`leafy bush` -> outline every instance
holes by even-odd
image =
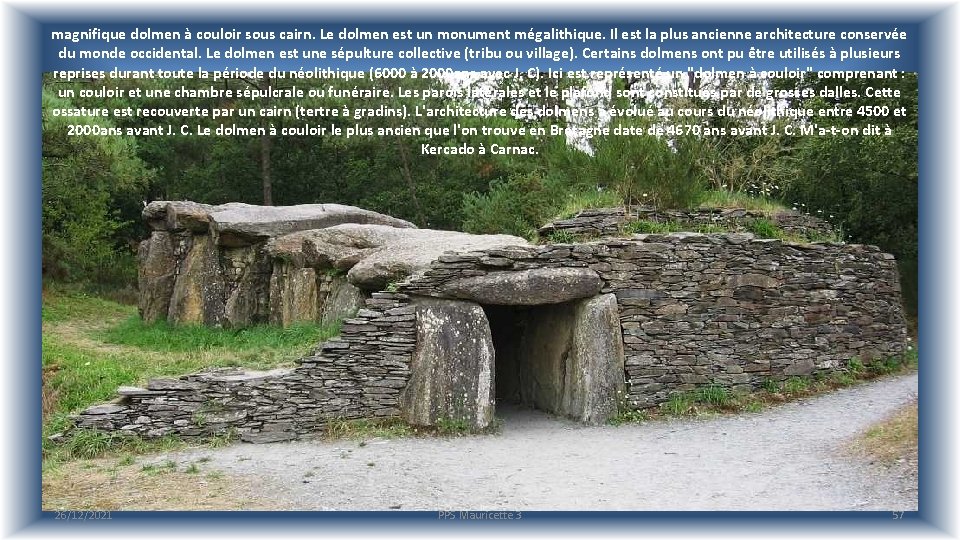
[[[70,118],[50,114],[48,110],[72,106],[69,101],[56,97],[52,92],[44,90],[42,94],[42,247],[44,276],[71,281],[81,280],[130,282],[135,275],[130,248],[117,239],[119,231],[128,224],[119,217],[117,200],[128,196],[144,185],[152,174],[137,156],[135,138],[125,136],[68,136],[68,124],[111,127],[108,120],[88,117]]]
[[[627,205],[638,204],[651,205],[661,208],[690,208],[696,206],[703,192],[704,186],[703,171],[698,162],[702,144],[696,137],[683,136],[670,140],[646,134],[631,136],[612,135],[594,138],[592,142],[594,150],[593,169],[598,184],[612,187],[618,190]],[[643,121],[623,119],[610,127],[624,127],[645,131],[650,125]]]

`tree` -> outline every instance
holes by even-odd
[[[149,179],[151,173],[136,155],[136,142],[133,137],[121,135],[98,135],[116,127],[107,119],[90,117],[67,117],[56,115],[52,111],[71,108],[73,103],[44,88],[42,95],[42,228],[43,272],[45,276],[68,280],[98,279],[103,281],[118,277],[118,267],[117,258],[132,254],[117,233],[125,223],[117,210],[119,200],[136,193]],[[72,134],[70,129],[91,135]]]

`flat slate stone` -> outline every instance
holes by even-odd
[[[83,411],[83,414],[88,415],[106,415],[121,412],[128,409],[125,407],[113,404],[104,404],[102,405],[97,405],[89,407]]]
[[[151,395],[156,395],[157,392],[142,388],[138,387],[128,386],[120,386],[117,390],[117,394],[121,396],[128,396]]]
[[[442,292],[453,297],[477,302],[481,304],[506,305],[539,305],[560,303],[595,296],[601,291],[602,281],[595,271],[584,268],[536,268],[522,271],[492,272],[486,275],[453,280],[440,287]]]

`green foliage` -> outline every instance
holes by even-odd
[[[539,171],[526,173],[515,174],[503,181],[494,182],[487,193],[474,192],[465,194],[463,201],[463,229],[467,232],[482,234],[504,233],[534,239],[537,229],[555,214],[564,196],[564,186],[557,177],[549,176]]]
[[[695,413],[695,401],[693,397],[686,393],[678,392],[670,396],[669,400],[661,404],[660,407],[665,413],[674,416],[680,416],[689,415]]]
[[[117,236],[127,224],[117,210],[119,200],[133,197],[149,180],[151,172],[138,157],[135,138],[126,136],[78,136],[68,134],[69,125],[103,128],[114,127],[109,119],[87,117],[71,118],[53,115],[51,110],[72,107],[72,103],[45,89],[42,94],[42,240],[44,276],[71,281],[85,280],[129,283],[133,276],[129,251],[121,258],[127,248]]]
[[[716,384],[713,384],[696,389],[695,398],[697,402],[706,404],[720,408],[728,406],[733,401],[729,391],[726,387]]]
[[[780,202],[767,196],[756,196],[740,191],[714,190],[706,190],[700,200],[700,206],[707,208],[722,208],[729,209],[738,208],[762,213],[770,217],[789,209]]]
[[[206,443],[213,448],[218,448],[227,446],[235,441],[239,440],[240,436],[236,429],[232,426],[207,438]]]
[[[690,208],[696,206],[704,190],[704,174],[698,163],[698,157],[702,147],[701,141],[695,137],[683,136],[670,140],[647,134],[632,136],[615,136],[599,137],[592,140],[594,150],[593,173],[599,185],[610,186],[618,191],[626,204],[652,205],[661,208]],[[642,121],[623,119],[615,124],[621,127],[645,130],[650,125]]]
[[[241,365],[258,368],[269,368],[299,357],[335,328],[297,327],[288,329],[270,328],[254,328],[234,331],[163,325],[144,325],[137,320],[125,319],[136,309],[79,293],[68,294],[45,290],[42,313],[45,328],[42,336],[42,364],[45,370],[44,391],[56,395],[55,405],[43,427],[45,453],[48,448],[47,436],[63,431],[69,426],[68,415],[85,407],[114,398],[118,386],[142,384],[151,377],[183,375],[205,368]],[[80,457],[98,452],[104,446],[114,448],[120,440],[107,435],[83,434],[66,455]],[[117,326],[101,332],[84,329],[89,321],[120,320]],[[107,335],[116,338],[117,345],[100,341]],[[127,445],[133,443],[126,437],[121,440]],[[80,333],[80,340],[70,337]]]
[[[762,388],[767,392],[772,394],[777,393],[781,390],[781,382],[775,379],[770,378],[763,380]]]
[[[568,231],[559,230],[551,233],[546,239],[547,243],[554,244],[568,244],[577,242],[578,236]]]
[[[754,413],[761,412],[763,408],[762,402],[755,400],[750,400],[742,405],[742,410],[746,412]]]
[[[750,220],[745,225],[748,230],[760,238],[771,239],[784,239],[784,232],[772,222],[766,219],[759,218]]]
[[[881,358],[876,359],[867,366],[867,370],[876,375],[885,375],[898,372],[905,366],[902,358],[894,356]]]
[[[582,211],[587,209],[602,208],[610,208],[622,206],[623,200],[619,194],[613,191],[601,189],[587,190],[571,192],[562,202],[562,205],[554,220],[568,219],[573,217]]]
[[[907,115],[885,117],[882,122],[892,128],[892,134],[880,136],[848,135],[799,137],[795,142],[792,152],[796,165],[796,175],[785,185],[784,200],[839,225],[853,241],[877,245],[897,257],[906,307],[910,313],[916,314],[918,213],[918,132],[917,118],[918,86],[916,73],[904,73],[894,79],[872,80],[853,80],[805,77],[802,82],[781,80],[776,84],[787,86],[799,85],[816,91],[841,85],[847,90],[857,90],[857,98],[811,98],[801,104],[810,107],[839,107],[856,109],[862,105],[906,107]],[[902,98],[866,98],[865,86],[884,87],[900,90]],[[818,122],[828,128],[832,125],[855,126],[876,122],[874,118],[825,119]]]
[[[865,366],[859,357],[852,357],[848,363],[848,369],[851,374],[855,376],[862,374],[865,370]]]
[[[438,419],[436,426],[436,430],[437,434],[445,436],[458,436],[466,434],[471,431],[469,424],[464,419],[446,417]]]
[[[55,467],[62,462],[79,459],[91,459],[119,455],[124,456],[119,465],[133,464],[131,454],[140,454],[151,452],[170,450],[184,446],[184,442],[174,436],[166,436],[155,439],[145,439],[133,434],[109,433],[92,429],[77,429],[70,432],[62,444],[54,444],[44,439],[43,450],[45,467]]]
[[[648,412],[643,410],[623,409],[617,415],[609,420],[607,424],[614,425],[641,423],[651,420]]]
[[[327,423],[326,428],[326,437],[333,440],[344,439],[357,439],[380,438],[389,439],[410,436],[415,433],[414,429],[400,418],[390,417],[392,418],[372,419],[336,419]],[[366,444],[361,442],[362,446]]]
[[[808,391],[810,383],[807,379],[800,377],[789,377],[783,384],[783,392],[790,394],[799,394]]]

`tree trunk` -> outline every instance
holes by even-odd
[[[261,117],[261,126],[264,131],[260,138],[261,164],[261,170],[263,194],[263,205],[268,206],[273,206],[272,187],[272,165],[271,161],[272,137],[267,130],[267,121]],[[271,88],[270,80],[268,76],[264,76],[262,90],[267,90],[268,94]],[[262,104],[264,108],[270,108],[270,97],[268,95],[262,99]]]

